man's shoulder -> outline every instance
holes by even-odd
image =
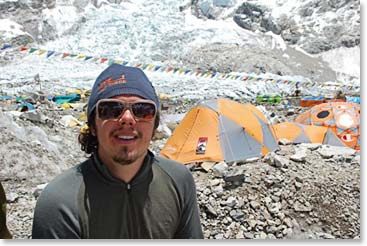
[[[153,157],[155,158],[154,163],[158,166],[173,180],[177,187],[181,190],[193,189],[195,185],[193,177],[190,171],[186,166],[181,163],[177,162],[173,160],[167,159],[163,157]]]
[[[166,171],[170,173],[172,172],[176,173],[177,172],[182,175],[184,174],[187,175],[191,175],[191,174],[188,168],[184,165],[183,164],[176,161],[172,160],[159,156],[155,156],[154,159],[156,164]]]
[[[50,181],[42,192],[41,196],[55,199],[59,196],[61,200],[69,196],[75,196],[78,191],[80,186],[83,181],[82,169],[86,165],[88,161],[79,164],[71,168],[66,170],[60,174]]]
[[[64,171],[58,175],[53,179],[50,181],[49,185],[53,184],[53,185],[61,183],[69,182],[72,180],[78,179],[82,177],[82,169],[86,162],[83,162]]]

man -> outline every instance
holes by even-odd
[[[6,223],[6,199],[5,192],[1,183],[0,184],[0,206],[1,204],[0,213],[0,239],[11,239],[12,237],[12,236],[8,230]]]
[[[339,100],[346,101],[346,97],[342,90],[338,90],[336,93],[334,98],[337,100]]]
[[[87,111],[89,129],[79,135],[82,150],[91,155],[89,159],[55,178],[47,186],[37,201],[34,217],[32,238],[168,238],[203,238],[196,198],[196,191],[193,177],[186,167],[179,163],[156,156],[148,149],[152,137],[159,123],[159,101],[154,88],[142,70],[132,67],[127,67],[116,64],[112,64],[99,75],[92,89]]]
[[[299,97],[301,92],[300,87],[299,89],[299,85],[300,84],[296,83],[296,87],[294,93],[295,97]]]

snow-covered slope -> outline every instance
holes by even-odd
[[[321,1],[293,1],[289,0],[267,1],[256,0],[252,1],[226,0],[184,1],[166,0],[162,1],[146,0],[70,1],[66,0],[32,1],[0,0],[0,22],[5,23],[0,30],[0,42],[12,43],[14,47],[0,52],[0,84],[32,82],[35,75],[39,74],[41,80],[46,82],[42,89],[53,91],[73,87],[89,88],[98,74],[105,68],[108,64],[77,59],[63,59],[56,55],[47,58],[37,53],[19,52],[17,48],[22,44],[50,51],[73,53],[128,61],[130,65],[138,63],[149,64],[156,66],[171,66],[184,69],[199,69],[225,73],[234,72],[255,77],[300,81],[314,81],[318,82],[340,80],[347,83],[359,84],[359,45],[349,49],[354,51],[346,54],[346,48],[333,49],[339,44],[331,34],[333,29],[338,36],[342,25],[359,22],[359,7],[355,1],[332,1],[326,5]],[[200,78],[193,76],[175,75],[171,73],[147,71],[153,83],[160,92],[179,97],[215,97],[219,96],[240,97],[252,97],[258,92],[269,93],[290,92],[295,83],[286,84],[249,80],[245,82],[215,78]],[[258,15],[256,11],[252,12],[251,26],[259,29],[251,30],[240,27],[233,16],[239,15],[242,23],[248,20],[243,11],[247,11],[244,4],[259,7],[263,15]],[[328,52],[311,55],[306,52],[308,46],[318,47],[319,41],[332,43]],[[347,34],[354,40],[359,40],[359,30],[354,30],[356,24]],[[279,26],[282,30],[278,35],[265,29],[271,26]],[[216,18],[207,18],[203,13],[203,9],[209,17],[215,14]],[[13,87],[6,92],[18,91]],[[314,39],[321,33],[321,40]],[[309,88],[313,94],[317,88]],[[30,39],[38,42],[29,43]],[[37,24],[30,27],[29,23]],[[262,24],[266,20],[267,25]]]

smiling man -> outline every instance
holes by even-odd
[[[65,238],[136,239],[149,238],[164,239],[203,238],[196,197],[196,190],[192,175],[184,165],[170,160],[155,156],[148,148],[152,137],[159,123],[159,101],[154,88],[141,69],[112,64],[97,77],[88,102],[88,129],[79,135],[82,150],[91,155],[88,160],[70,169],[50,182],[42,193],[37,202],[34,217],[32,235],[33,239]]]

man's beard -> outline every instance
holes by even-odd
[[[120,153],[121,153],[120,155],[116,155],[112,156],[113,161],[118,164],[121,165],[129,165],[133,163],[137,158],[135,157],[129,159],[128,156],[128,151],[129,151],[127,147],[122,147],[119,152]]]

